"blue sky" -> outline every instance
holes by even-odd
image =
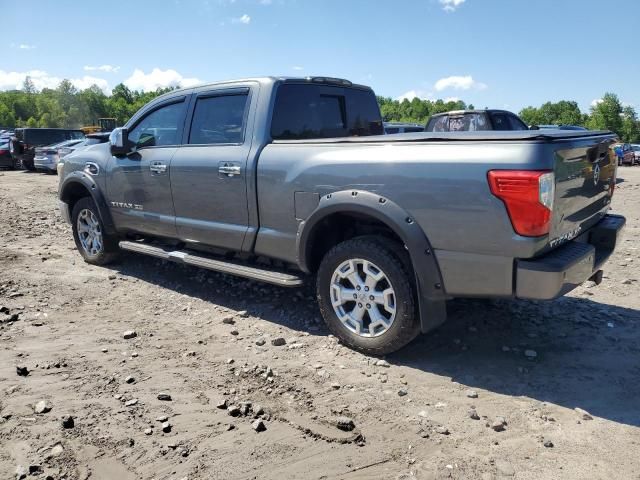
[[[138,90],[179,83],[185,86],[202,82],[262,75],[326,75],[342,77],[372,86],[378,94],[391,97],[460,98],[479,107],[507,108],[517,111],[525,106],[563,99],[576,100],[584,111],[607,91],[616,92],[622,101],[640,110],[640,1],[636,0],[375,0],[111,0],[104,4],[67,0],[47,1],[23,0],[3,3],[2,58],[0,65],[0,89],[16,88],[29,72],[37,87],[54,86],[63,78],[69,78],[81,89],[95,82],[107,91],[121,81]]]

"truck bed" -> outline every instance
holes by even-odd
[[[576,139],[599,136],[614,135],[610,131],[602,131],[540,130],[527,130],[525,131],[475,131],[453,132],[422,132],[360,137],[353,137],[295,140],[277,140],[272,143],[311,143],[316,144],[339,143],[375,143],[402,142],[436,142],[491,141],[541,141],[546,142],[551,141]]]

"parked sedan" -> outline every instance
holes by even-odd
[[[633,166],[636,162],[635,152],[630,144],[625,143],[623,144],[617,144],[613,147],[616,155],[618,159],[618,165],[628,165]]]
[[[632,152],[633,150],[635,164],[640,164],[640,144],[631,144]]]
[[[48,173],[57,173],[57,164],[60,157],[66,155],[71,151],[67,149],[84,142],[83,139],[70,140],[42,147],[35,147],[34,166],[37,171],[44,171]]]
[[[15,164],[10,152],[10,138],[0,138],[0,167],[8,168],[12,169],[15,168]]]
[[[105,133],[100,133],[88,134],[85,139],[81,142],[75,145],[62,147],[59,151],[58,159],[56,168],[59,175],[64,165],[64,161],[66,156],[71,153],[77,151],[82,150],[88,147],[96,144],[108,142],[109,138],[109,132]]]
[[[384,130],[385,134],[409,133],[422,132],[425,130],[425,126],[413,123],[388,122],[384,122]]]

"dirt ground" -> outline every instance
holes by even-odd
[[[0,171],[0,367],[0,478],[19,478],[22,473],[55,479],[410,479],[640,479],[640,168],[622,167],[612,209],[628,217],[625,235],[599,287],[589,282],[556,302],[456,300],[449,303],[450,320],[438,331],[420,338],[383,362],[341,347],[322,325],[311,287],[299,290],[278,288],[130,254],[108,269],[85,264],[76,250],[69,229],[56,211],[57,177],[33,173]],[[338,417],[350,418],[356,428],[348,432],[336,428]],[[261,419],[266,430],[257,432],[254,417]],[[27,367],[28,376],[18,375],[16,367]],[[287,344],[274,346],[272,340],[283,337]],[[136,332],[135,338],[123,338],[130,329]],[[172,399],[159,400],[161,392]]]

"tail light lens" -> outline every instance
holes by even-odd
[[[517,234],[529,237],[535,237],[548,234],[550,229],[555,191],[555,180],[554,173],[549,171],[492,170],[487,174],[491,193],[503,201],[507,209],[513,228]]]

